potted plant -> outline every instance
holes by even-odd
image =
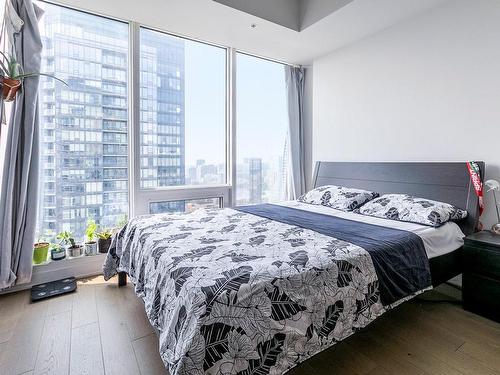
[[[98,242],[98,249],[99,253],[107,253],[111,244],[111,241],[112,233],[109,229],[105,229],[98,233],[97,232]]]
[[[47,261],[49,246],[50,244],[47,242],[39,241],[33,245],[33,264],[37,265],[40,264],[44,263]]]
[[[89,220],[87,224],[86,232],[86,236],[87,240],[85,243],[85,256],[89,256],[97,254],[97,243],[95,240],[97,228],[97,223],[93,220]]]
[[[76,244],[76,243],[71,232],[67,231],[65,231],[58,234],[57,238],[61,240],[61,244],[64,244],[63,243],[67,246],[66,251],[68,256],[72,258],[81,256],[83,253],[83,246],[79,244]]]
[[[0,82],[2,85],[2,94],[3,98],[6,102],[13,101],[22,85],[24,78],[38,76],[46,76],[57,80],[66,85],[68,84],[60,79],[52,75],[38,72],[25,73],[21,64],[16,60],[15,56],[0,51]]]
[[[60,245],[62,244],[51,243],[50,245],[50,249],[51,259],[55,261],[61,260],[66,258],[66,252],[63,246]]]

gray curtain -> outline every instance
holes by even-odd
[[[39,77],[31,77],[24,80],[22,92],[19,93],[13,105],[6,135],[6,153],[1,183],[0,206],[0,289],[30,281],[32,272],[32,256],[36,225],[38,196],[39,140],[38,86],[39,82]],[[24,23],[22,29],[14,35],[14,50],[18,61],[22,63],[25,73],[40,72],[42,45],[38,25],[38,21],[43,11],[29,0],[7,0],[12,2],[15,10]]]
[[[5,112],[4,105],[3,95],[0,95],[0,138],[3,128]],[[3,86],[0,82],[0,91],[3,90]],[[2,170],[0,167],[0,171]]]
[[[304,69],[300,67],[285,66],[285,74],[287,90],[287,97],[289,124],[289,148],[290,164],[289,169],[290,173],[289,186],[287,190],[287,200],[295,199],[305,192],[306,185],[305,172],[304,126],[303,106],[304,86]]]

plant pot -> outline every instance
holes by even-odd
[[[21,87],[21,82],[20,80],[3,77],[2,80],[2,94],[4,101],[9,102],[13,101],[16,97],[16,95],[18,91]]]
[[[85,255],[88,256],[96,255],[97,253],[97,243],[96,241],[92,241],[90,242],[86,242],[85,245]]]
[[[107,238],[109,239],[98,239],[98,247],[99,253],[107,253],[111,244],[111,238]]]
[[[492,233],[497,234],[495,235],[500,235],[500,223],[497,223],[493,225],[491,229]]]
[[[41,264],[46,262],[47,260],[48,253],[49,247],[49,243],[43,242],[39,242],[41,243],[36,243],[34,244],[33,255],[33,264]]]
[[[74,245],[76,246],[71,246],[67,248],[67,255],[71,258],[79,257],[84,254],[84,247],[81,245]]]
[[[61,248],[62,249],[52,249],[51,252],[51,259],[55,261],[61,260],[66,258],[66,253],[65,249]]]

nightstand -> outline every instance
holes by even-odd
[[[463,301],[464,308],[470,311],[500,322],[500,236],[494,234],[489,231],[482,231],[466,237],[464,247],[464,262],[462,287]]]

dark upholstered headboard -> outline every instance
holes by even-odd
[[[316,162],[313,180],[314,187],[330,184],[370,190],[381,194],[394,193],[402,193],[452,204],[468,211],[468,217],[459,223],[462,230],[466,235],[473,233],[477,227],[479,216],[478,200],[469,176],[466,162]],[[484,162],[477,162],[481,170],[481,179],[484,175]]]

